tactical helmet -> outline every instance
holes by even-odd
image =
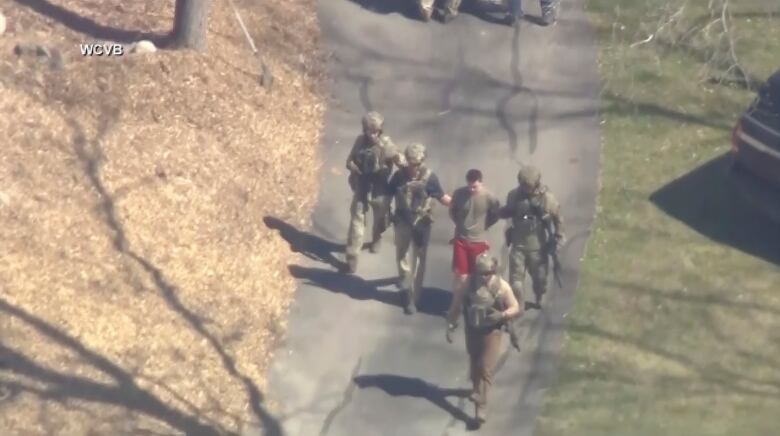
[[[475,261],[476,271],[480,274],[495,273],[497,268],[498,261],[487,252],[484,252],[477,256]]]
[[[541,177],[541,173],[539,169],[533,166],[529,165],[525,165],[519,170],[517,178],[519,183],[531,187],[536,187],[540,183]]]
[[[418,143],[413,143],[407,147],[404,154],[408,163],[414,165],[420,164],[424,161],[426,152],[425,148],[422,144]]]
[[[384,124],[384,120],[383,116],[379,113],[375,111],[372,111],[365,114],[362,120],[363,129],[366,131],[382,131]]]

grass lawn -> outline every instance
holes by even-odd
[[[731,79],[729,48],[722,25],[720,9],[711,17],[706,0],[590,0],[588,7],[599,33],[602,98],[603,169],[598,214],[588,245],[574,310],[567,317],[567,331],[558,381],[547,394],[537,435],[602,435],[778,435],[780,397],[780,225],[770,223],[736,196],[725,174],[733,122],[756,94]],[[741,0],[735,4],[729,24],[737,57],[748,74],[761,81],[780,66],[780,5],[774,0]]]

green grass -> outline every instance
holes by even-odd
[[[536,433],[541,436],[709,435],[769,435],[778,433],[780,400],[780,225],[771,224],[738,197],[724,174],[732,124],[755,94],[729,81],[728,57],[716,23],[706,35],[708,0],[691,0],[679,20],[661,30],[650,42],[630,47],[656,29],[662,17],[672,15],[686,1],[591,0],[588,6],[599,33],[602,94],[603,169],[598,211],[585,256],[574,309],[569,315],[559,378],[547,395]],[[775,0],[740,0],[734,10],[733,32],[738,57],[747,73],[761,80],[780,66],[780,7]]]

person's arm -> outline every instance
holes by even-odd
[[[399,153],[397,148],[392,140],[389,136],[383,134],[380,138],[381,143],[383,148],[384,160],[385,164],[391,167],[398,164],[399,158]]]
[[[549,220],[551,221],[554,227],[554,231],[553,236],[560,245],[565,241],[565,232],[563,219],[561,214],[561,210],[560,204],[552,193],[548,192],[545,195],[545,210]]]
[[[520,305],[512,290],[510,284],[501,278],[501,286],[500,295],[506,309],[502,313],[502,317],[505,321],[516,317],[522,314],[524,309]]]
[[[500,220],[500,211],[501,207],[498,198],[491,194],[489,194],[489,203],[486,220],[486,229],[488,229]]]
[[[515,198],[515,193],[514,189],[507,194],[506,204],[500,208],[499,213],[499,218],[506,219],[511,218],[514,214]]]
[[[460,203],[459,198],[459,190],[454,191],[448,210],[450,218],[453,222],[457,223],[457,216],[459,212],[459,207]]]
[[[392,199],[396,194],[398,189],[400,172],[395,172],[390,178],[387,186],[388,194]]]
[[[360,171],[354,161],[355,156],[359,147],[360,147],[362,140],[362,134],[355,141],[347,158],[346,163],[346,168],[351,172],[355,173],[360,174]]]
[[[466,286],[454,286],[453,292],[450,306],[447,315],[448,326],[452,326],[453,327],[458,325],[458,322],[462,309],[463,300]]]
[[[427,189],[429,196],[435,199],[445,206],[449,207],[451,203],[451,197],[444,192],[442,188],[438,178],[435,174],[431,174],[428,180]]]

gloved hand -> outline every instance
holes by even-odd
[[[355,163],[352,161],[350,161],[347,165],[347,169],[352,172],[359,175],[362,175],[362,173]]]
[[[561,234],[557,234],[554,236],[556,247],[556,249],[559,250],[562,248],[566,241],[565,235]]]
[[[505,320],[504,312],[494,309],[490,310],[485,319],[488,325],[493,326]]]

